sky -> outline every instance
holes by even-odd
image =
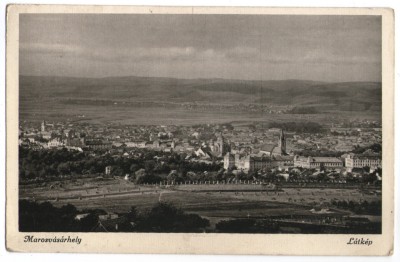
[[[360,81],[381,81],[381,18],[377,16],[342,16],[234,15],[189,15],[131,14],[20,14],[20,75],[91,77],[124,76],[140,76],[186,78],[215,78],[261,80],[273,80],[296,79],[335,82]]]

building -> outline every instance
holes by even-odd
[[[290,155],[275,155],[277,156],[272,156],[272,166],[275,167],[285,168],[286,167],[293,167],[294,165],[294,156]]]
[[[242,154],[238,153],[234,154],[228,152],[224,157],[224,169],[226,170],[231,169],[236,167],[239,170],[246,172],[250,169],[250,156],[246,154]]]
[[[146,146],[146,141],[138,140],[134,140],[136,141],[125,142],[126,147],[131,148],[145,148]]]
[[[272,156],[277,156],[286,155],[286,139],[283,130],[280,130],[280,137],[278,143],[278,145],[274,144],[265,144],[261,145],[259,149],[260,153],[264,154],[271,157]]]
[[[347,170],[351,172],[353,168],[358,168],[369,167],[372,169],[382,168],[382,163],[381,156],[378,154],[358,154],[350,153],[345,156],[345,166]]]
[[[110,175],[111,173],[112,167],[110,166],[106,166],[105,171],[105,175]]]
[[[160,141],[158,140],[154,140],[153,144],[153,148],[160,148]],[[151,139],[150,141],[152,141]]]
[[[47,147],[50,148],[60,147],[64,146],[64,144],[62,140],[58,138],[55,138],[51,140],[47,143]]]
[[[214,156],[219,157],[223,157],[227,151],[227,147],[226,145],[223,137],[220,133],[217,137],[217,141],[212,141],[209,143],[209,147]]]
[[[208,148],[198,148],[195,152],[194,150],[194,154],[198,157],[206,159],[211,159],[213,156],[209,150]]]
[[[272,158],[266,157],[250,156],[245,159],[246,163],[248,160],[248,164],[245,164],[244,166],[249,168],[244,169],[245,172],[259,171],[260,170],[271,169],[273,166],[273,161],[270,159]]]
[[[154,141],[155,137],[156,136],[152,133],[151,132],[149,136],[149,140],[150,142]]]
[[[224,167],[226,170],[230,168],[236,167],[238,170],[242,170],[244,172],[250,172],[274,168],[277,167],[285,168],[286,167],[292,167],[294,164],[294,157],[286,154],[286,139],[283,130],[279,130],[281,131],[279,140],[278,145],[270,144],[265,144],[261,146],[257,154],[252,154],[246,153],[242,154],[238,152],[236,154],[228,153],[224,155]]]
[[[276,147],[277,149],[276,145],[272,144],[262,144],[259,149],[259,153],[262,154],[263,154],[270,157],[271,156],[272,156],[274,151],[276,152],[280,150],[278,149],[277,151]]]
[[[286,153],[286,140],[283,130],[281,129],[280,137],[278,145],[279,153],[281,155],[285,155]]]
[[[250,162],[251,158],[250,155],[235,154],[234,159],[234,164],[237,169],[246,172],[250,171],[251,166]]]
[[[235,167],[235,155],[230,153],[229,151],[224,157],[224,169],[227,170],[232,168]]]
[[[43,120],[41,124],[41,132],[46,132],[46,122]]]
[[[78,147],[82,147],[84,144],[85,146],[85,138],[83,137],[81,137],[81,135],[76,133],[74,129],[69,129],[71,130],[64,130],[65,136],[66,134],[66,139],[65,143],[67,146]]]
[[[90,141],[85,141],[85,146],[91,150],[108,149],[110,149],[112,147],[112,143],[107,141],[97,140],[88,140]],[[75,146],[77,146],[76,144]]]
[[[131,232],[133,229],[133,224],[129,222],[127,218],[124,216],[119,216],[116,214],[107,214],[105,215],[100,215],[98,221],[98,222],[95,227],[90,231],[95,232]]]
[[[343,167],[343,163],[341,159],[333,157],[311,157],[295,156],[294,159],[294,166],[297,167],[310,168],[308,169],[315,168],[330,168],[334,169]]]

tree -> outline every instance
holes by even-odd
[[[124,176],[124,171],[119,167],[114,167],[110,170],[112,170],[111,173],[112,176]]]
[[[319,173],[317,176],[317,180],[321,182],[323,182],[329,180],[329,179],[325,173]]]
[[[195,214],[185,214],[182,209],[177,208],[169,203],[162,202],[157,204],[151,209],[149,213],[144,216],[140,221],[136,228],[138,231],[145,232],[198,232],[209,225],[209,221]]]
[[[93,167],[90,167],[89,172],[89,174],[93,174],[97,173],[97,170],[95,166],[91,166]]]
[[[132,173],[136,172],[139,168],[139,167],[136,163],[132,163],[134,164],[131,164],[129,169]]]
[[[237,171],[235,173],[235,178],[237,181],[246,179],[246,174],[241,170]]]
[[[60,208],[55,208],[52,204],[48,202],[44,202],[40,204],[24,200],[19,200],[19,230],[23,232],[74,232],[79,230],[78,222],[74,219],[77,212],[75,207],[71,205],[64,206]]]
[[[88,215],[80,220],[80,231],[83,232],[90,232],[95,227],[98,222],[98,216],[96,213],[92,212],[90,212],[89,215]]]
[[[141,169],[135,172],[135,177],[136,183],[139,183],[144,180],[144,175],[145,177],[146,173],[145,169]]]
[[[193,181],[196,180],[197,175],[195,175],[197,174],[191,171],[189,172],[187,172],[186,176],[189,180]]]
[[[155,166],[156,162],[155,164],[155,161],[151,160],[147,160],[149,161],[145,161],[145,169],[147,173],[153,173]]]
[[[70,171],[70,166],[68,162],[64,162],[66,163],[60,163],[57,168],[58,173],[61,175],[65,175],[69,173],[70,173],[71,169]]]
[[[175,181],[179,178],[178,174],[176,170],[172,170],[167,177],[167,180],[171,182],[174,181]]]
[[[135,206],[131,206],[131,208],[128,214],[127,213],[127,217],[129,221],[130,222],[135,222],[135,221],[138,217],[138,211],[136,207]]]
[[[68,205],[65,205],[60,208],[60,212],[64,214],[74,215],[78,212],[75,206],[71,204],[66,204]]]

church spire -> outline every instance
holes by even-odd
[[[282,128],[281,130],[279,143],[279,147],[281,151],[281,154],[285,154],[286,152],[286,141],[285,136]]]
[[[44,119],[41,124],[41,132],[46,132],[46,123]]]

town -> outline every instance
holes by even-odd
[[[37,150],[44,150],[65,149],[96,154],[110,154],[115,157],[134,158],[140,149],[163,153],[175,153],[185,156],[185,161],[199,162],[209,164],[221,164],[226,171],[236,170],[244,173],[263,172],[276,168],[284,172],[297,167],[308,169],[330,170],[339,174],[353,173],[357,175],[363,175],[367,169],[371,173],[381,168],[381,150],[379,146],[382,142],[381,127],[357,128],[331,127],[324,131],[321,126],[311,122],[306,124],[311,129],[303,133],[297,133],[296,129],[304,128],[302,124],[290,123],[290,132],[278,127],[266,128],[261,125],[257,126],[253,124],[247,125],[217,124],[213,125],[179,126],[128,126],[119,124],[102,126],[79,122],[73,123],[49,123],[42,121],[40,126],[31,123],[21,127],[19,131],[19,146]],[[109,166],[107,174],[111,171]]]
[[[256,226],[258,232],[280,233],[299,232],[307,233],[346,232],[360,232],[379,233],[381,223],[382,139],[380,122],[358,121],[358,128],[344,123],[326,126],[314,122],[201,124],[192,126],[155,126],[87,123],[83,122],[22,122],[19,133],[20,158],[19,162],[20,200],[36,202],[21,202],[22,206],[46,202],[52,203],[57,214],[57,207],[66,204],[74,205],[74,219],[77,223],[96,214],[90,228],[77,227],[82,231],[152,231],[149,225],[138,225],[139,221],[147,221],[149,214],[145,210],[176,210],[168,204],[179,204],[184,211],[198,215],[199,228],[174,229],[170,228],[165,230],[189,232],[236,232],[241,230],[247,232]],[[136,217],[139,211],[143,212],[141,218]],[[227,205],[227,199],[236,200]]]

